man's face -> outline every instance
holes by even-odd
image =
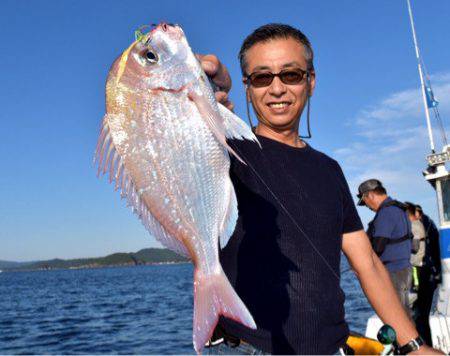
[[[367,207],[371,210],[373,211],[377,211],[378,207],[378,206],[375,195],[373,192],[369,191],[369,192],[363,194],[362,199]]]
[[[289,85],[282,82],[279,77],[275,77],[270,85],[266,87],[256,88],[249,84],[247,94],[258,116],[260,123],[273,129],[284,130],[292,128],[298,129],[298,122],[309,94],[311,96],[315,85],[315,78],[313,74],[310,79],[309,88],[306,77],[298,84]],[[307,70],[307,63],[304,57],[304,48],[302,44],[291,38],[286,39],[277,39],[266,42],[257,43],[246,52],[247,74],[251,74],[257,72],[270,72],[275,74],[287,69],[298,69]]]

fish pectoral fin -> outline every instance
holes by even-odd
[[[224,106],[218,102],[219,112],[223,119],[224,126],[227,133],[226,136],[228,138],[245,139],[253,141],[257,143],[261,147],[260,143],[248,125],[241,119],[231,111]]]
[[[229,153],[234,155],[241,163],[246,164],[240,156],[230,147],[226,141],[227,133],[226,127],[224,123],[224,120],[218,111],[213,108],[204,95],[196,93],[193,89],[188,94],[189,99],[194,102],[201,116],[213,134],[222,146],[227,149]]]

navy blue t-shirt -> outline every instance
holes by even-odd
[[[394,200],[388,196],[380,206],[380,208],[373,221],[374,229],[372,233],[373,238],[383,237],[394,240],[403,237],[411,232],[411,224],[406,212],[397,206],[384,206]],[[380,258],[390,272],[396,272],[411,266],[410,262],[411,250],[411,239],[404,240],[406,241],[393,244],[387,244],[384,251],[381,255]]]
[[[253,331],[232,320],[221,318],[220,323],[226,332],[272,354],[334,354],[345,341],[349,332],[345,319],[344,304],[344,294],[340,287],[340,262],[342,242],[342,234],[357,231],[363,228],[344,176],[337,162],[310,147],[296,148],[258,135],[262,150],[255,144],[248,141],[231,141],[230,144],[249,165],[244,165],[233,158],[230,173],[237,195],[239,215],[235,231],[228,244],[219,254],[223,268],[231,283],[253,316],[258,328]]]

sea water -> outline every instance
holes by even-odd
[[[64,270],[4,273],[0,273],[0,354],[192,354],[192,307],[193,303],[192,290],[192,278],[193,270],[191,264],[160,265],[95,269]],[[343,271],[341,285],[346,295],[346,318],[352,330],[364,333],[367,319],[372,313],[355,277],[344,260],[342,266]]]

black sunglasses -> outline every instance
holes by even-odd
[[[276,76],[285,84],[290,85],[295,85],[301,83],[304,78],[309,76],[311,74],[309,72],[298,68],[294,69],[287,69],[282,71],[278,73],[264,72],[255,72],[250,74],[245,77],[245,83],[257,88],[265,87],[270,86]]]

